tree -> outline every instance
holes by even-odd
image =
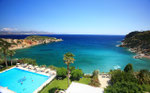
[[[57,79],[64,79],[66,77],[67,73],[67,69],[63,67],[61,68],[57,68]]]
[[[12,60],[13,55],[14,57],[15,51],[13,50],[9,50],[8,53],[9,57],[10,55],[11,63],[11,67],[13,65]]]
[[[71,78],[72,82],[74,80],[80,80],[80,76],[81,77],[84,75],[81,69],[74,69],[71,73]]]
[[[9,47],[11,47],[11,43],[7,43],[9,42],[2,40],[4,39],[0,39],[0,43],[1,51],[4,56],[5,63],[6,67],[8,67],[7,58]]]
[[[92,77],[97,76],[98,76],[100,72],[98,71],[100,70],[94,70],[92,74]]]
[[[68,73],[67,72],[67,77],[68,81],[67,79],[68,83],[68,88],[69,86],[70,82],[69,84],[70,78],[69,80],[70,76],[70,73],[69,66],[72,62],[73,64],[75,60],[74,57],[75,56],[71,53],[69,52],[65,54],[63,59],[65,64],[67,65],[67,69]]]
[[[132,64],[127,64],[125,68],[124,67],[124,72],[133,72],[133,68]]]
[[[74,68],[76,67],[72,66],[70,67],[70,71],[72,71],[76,69]]]
[[[99,87],[101,85],[99,81],[98,76],[95,76],[91,78],[91,82],[88,84],[95,87]]]
[[[112,86],[107,86],[109,87],[105,88],[104,93],[143,93],[143,88],[139,85],[136,83],[132,82],[128,82],[124,81],[125,82],[118,82]]]
[[[111,80],[110,80],[112,84],[112,85],[118,82],[126,81],[127,82],[133,82],[137,83],[137,79],[136,78],[133,74],[134,73],[127,73],[120,70],[115,70],[111,72]]]
[[[95,87],[99,87],[101,85],[98,78],[99,72],[99,70],[94,70],[92,74],[91,82],[88,84]]]
[[[150,84],[150,72],[147,70],[140,70],[140,71],[137,76],[138,78],[139,83],[142,84]]]
[[[2,55],[2,51],[4,50],[0,49],[0,60],[3,56]]]

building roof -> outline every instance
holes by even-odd
[[[102,93],[105,91],[101,88],[97,87],[93,87],[89,85],[82,84],[80,83],[72,82],[68,89],[67,88],[66,93]]]

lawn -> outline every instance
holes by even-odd
[[[40,93],[51,93],[50,90],[54,89],[52,88],[66,89],[67,89],[67,78],[66,78],[62,80],[57,80],[55,79],[43,89]],[[91,79],[89,78],[82,78],[78,81],[74,81],[74,82],[78,82],[81,83],[86,84],[90,83]]]

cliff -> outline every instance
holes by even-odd
[[[124,47],[130,48],[128,49],[132,52],[133,52],[137,53],[137,57],[136,55],[135,58],[139,58],[144,57],[150,58],[150,31],[145,31],[141,32],[135,31],[136,32],[132,32],[126,35],[124,40],[123,40],[121,45],[119,46]]]
[[[11,45],[10,49],[12,50],[16,49],[20,49],[29,47],[41,44],[44,44],[53,42],[57,42],[62,41],[62,39],[58,39],[53,37],[41,36],[29,36],[24,39],[4,39],[4,38],[2,39],[8,42],[13,44]]]

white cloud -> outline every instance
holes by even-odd
[[[17,28],[2,28],[1,31],[17,31]]]

